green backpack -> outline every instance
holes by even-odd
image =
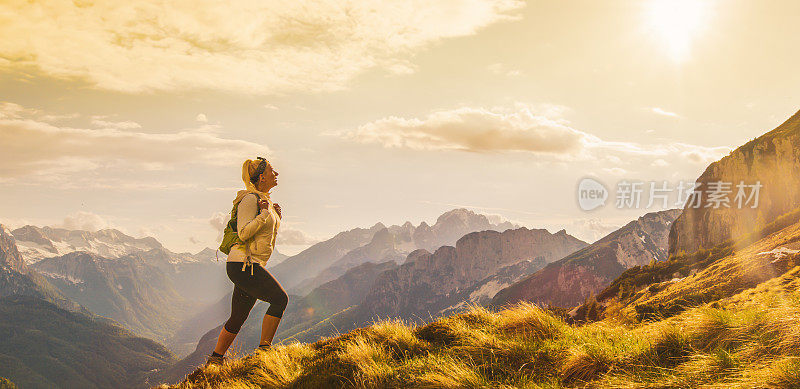
[[[231,217],[224,230],[222,242],[218,249],[221,252],[227,255],[229,254],[233,245],[238,244],[243,244],[242,240],[238,237],[237,218],[237,212],[240,202],[234,204],[231,213]],[[260,204],[257,200],[257,210],[256,214],[260,214]]]

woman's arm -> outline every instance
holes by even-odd
[[[265,225],[266,219],[269,215],[269,211],[266,207],[262,209],[260,213],[256,214],[258,208],[256,196],[255,194],[247,194],[240,202],[237,209],[237,231],[239,238],[243,241],[249,239]]]

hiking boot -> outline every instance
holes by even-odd
[[[266,352],[271,349],[271,344],[266,344],[268,345],[259,345],[256,349],[256,351],[260,351],[259,350]]]
[[[225,358],[224,356],[218,356],[210,355],[207,360],[206,365],[207,366],[214,365],[219,366],[223,365]]]

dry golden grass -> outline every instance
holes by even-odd
[[[729,308],[702,306],[666,320],[630,326],[601,321],[576,328],[530,304],[521,304],[497,313],[476,307],[465,313],[445,318],[414,328],[399,321],[383,322],[311,344],[288,344],[231,361],[220,367],[208,367],[194,377],[170,388],[314,388],[337,387],[362,388],[549,388],[572,387],[619,388],[724,388],[800,388],[800,297],[793,291],[768,304],[759,303]]]

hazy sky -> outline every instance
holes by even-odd
[[[454,207],[465,207],[532,227],[566,231],[590,241],[649,210],[615,208],[613,198],[602,208],[588,213],[577,207],[576,186],[582,177],[595,177],[612,189],[620,180],[694,180],[711,160],[773,128],[800,108],[800,50],[800,1],[664,0],[626,1],[552,1],[470,0],[375,2],[363,1],[90,1],[5,1],[0,7],[0,222],[15,227],[28,224],[94,229],[113,226],[135,236],[152,235],[178,252],[214,246],[240,183],[241,161],[266,155],[281,176],[272,196],[285,212],[278,250],[292,253],[311,242],[353,227],[427,221]]]

